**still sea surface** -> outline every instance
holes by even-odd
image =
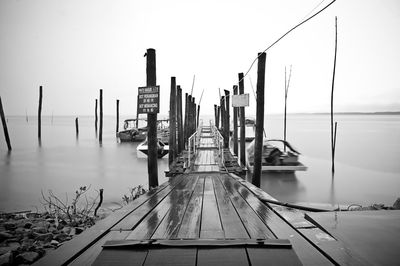
[[[129,193],[129,188],[142,184],[147,188],[147,157],[136,150],[138,143],[119,143],[116,137],[116,119],[112,116],[105,116],[104,123],[103,141],[100,145],[95,133],[93,117],[79,116],[79,136],[75,132],[75,117],[66,116],[42,117],[42,140],[39,144],[37,137],[37,117],[17,116],[10,116],[7,121],[13,149],[10,154],[7,150],[2,130],[0,134],[0,211],[33,210],[42,208],[41,191],[46,194],[50,190],[62,200],[71,202],[75,191],[82,186],[92,186],[87,194],[89,200],[95,196],[100,188],[104,189],[104,206],[114,206],[122,201],[122,196]],[[336,170],[333,177],[331,170],[330,129],[330,116],[323,114],[293,114],[288,116],[287,127],[287,140],[302,153],[300,161],[308,167],[308,171],[291,174],[279,173],[262,174],[261,188],[279,200],[292,203],[353,204],[367,205],[377,203],[392,205],[400,193],[400,115],[351,115],[337,114],[334,119],[338,122],[336,153]],[[283,138],[283,123],[282,115],[266,115],[265,128],[268,139]],[[159,184],[168,181],[163,172],[168,168],[168,156],[158,161]],[[120,130],[126,117],[121,117]],[[203,117],[207,122],[209,117]]]

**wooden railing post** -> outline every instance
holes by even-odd
[[[238,107],[233,107],[233,149],[234,155],[238,155]],[[236,85],[234,86],[233,87],[233,94],[236,95],[238,94],[238,86]]]

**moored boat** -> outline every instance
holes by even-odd
[[[165,156],[169,151],[169,146],[159,139],[157,139],[157,154],[158,158],[161,158]],[[144,141],[137,146],[137,151],[139,151],[147,155],[148,155],[148,141],[147,137]]]
[[[143,141],[146,139],[147,135],[147,128],[146,126],[140,127],[136,127],[140,124],[144,124],[147,120],[143,119],[138,119],[140,120],[134,119],[126,119],[124,122],[124,130],[119,132],[118,131],[118,136],[121,142],[138,142]]]
[[[284,171],[288,172],[301,171],[306,171],[307,167],[301,163],[298,159],[300,154],[291,144],[286,141],[282,140],[264,140],[263,144],[262,153],[262,172],[271,171]],[[248,169],[253,173],[254,163],[254,152],[255,140],[253,140],[248,147],[246,151],[247,159],[246,161]],[[279,144],[287,147],[285,148],[280,148]]]

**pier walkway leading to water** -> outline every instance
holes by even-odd
[[[330,261],[303,236],[291,226],[268,205],[262,202],[252,190],[252,185],[235,175],[228,173],[225,169],[222,158],[224,151],[218,147],[219,141],[210,127],[203,127],[198,133],[193,164],[185,173],[172,178],[167,182],[141,196],[130,204],[112,214],[37,262],[38,265],[214,265],[332,265]]]

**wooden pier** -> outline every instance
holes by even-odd
[[[270,196],[234,174],[229,173],[223,163],[226,151],[219,146],[224,143],[218,132],[210,127],[204,127],[193,137],[185,158],[190,160],[186,162],[185,173],[171,177],[169,181],[141,196],[133,202],[106,218],[40,260],[35,264],[40,265],[302,265],[325,265],[340,264],[359,265],[366,263],[344,246],[342,242],[330,237],[324,231],[305,220],[304,215],[288,208],[266,203]]]

